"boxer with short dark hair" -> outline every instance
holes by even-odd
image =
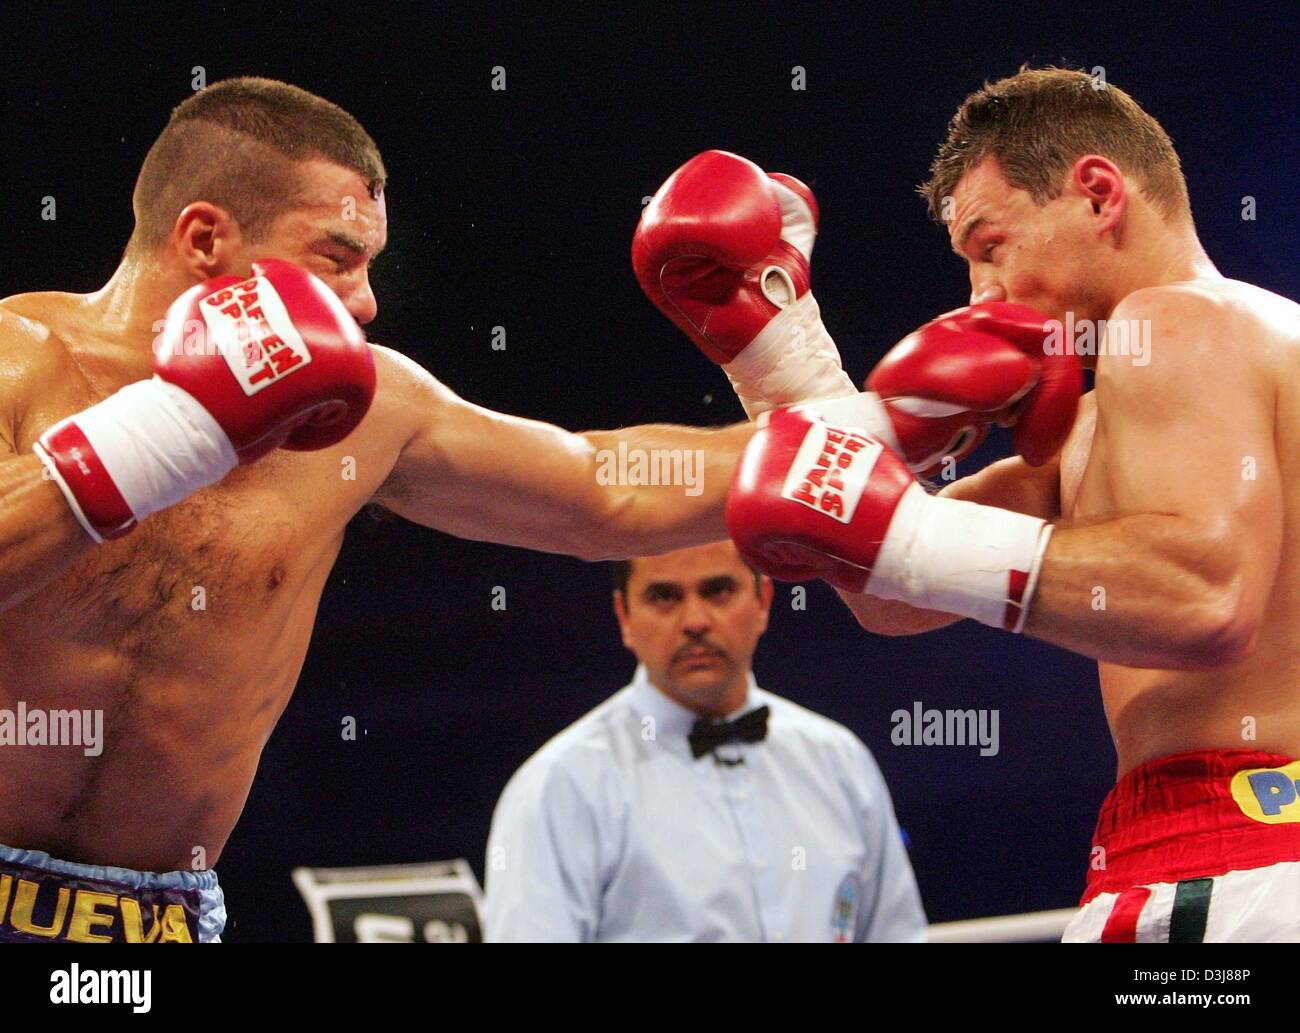
[[[484,410],[463,401],[408,358],[367,342],[359,327],[377,314],[368,268],[387,240],[386,170],[372,139],[343,109],[288,84],[245,78],[216,84],[178,106],[145,161],[133,198],[138,224],[117,272],[92,294],[32,293],[0,301],[0,573],[0,710],[102,710],[105,742],[100,753],[0,743],[0,941],[189,941],[218,939],[226,912],[213,868],[240,813],[265,744],[298,679],[323,588],[351,517],[372,501],[418,523],[456,534],[596,560],[676,548],[724,537],[724,490],[749,427],[713,430],[657,426],[581,434]],[[605,485],[597,477],[597,452],[619,446],[703,450],[702,491]]]
[[[221,207],[238,226],[244,241],[260,243],[283,212],[302,205],[308,185],[306,160],[322,160],[359,174],[369,198],[378,199],[385,189],[387,172],[375,142],[360,124],[339,106],[289,84],[253,76],[216,82],[178,105],[144,159],[132,197],[135,225],[127,249],[144,258],[161,246],[172,231],[177,214],[192,202],[202,200]]]
[[[1293,684],[1300,656],[1300,409],[1300,305],[1219,273],[1199,242],[1176,153],[1160,126],[1118,87],[1066,69],[1028,69],[971,94],[957,113],[924,191],[970,271],[972,305],[1025,304],[1052,317],[1039,342],[1047,354],[1071,343],[1067,326],[1092,336],[1080,353],[1097,378],[1059,455],[1036,467],[1013,456],[929,496],[879,433],[866,424],[781,413],[750,444],[733,492],[729,521],[743,552],[774,577],[822,576],[839,588],[865,629],[888,634],[923,632],[966,617],[1025,633],[1099,660],[1103,700],[1118,753],[1118,783],[1103,807],[1081,912],[1066,931],[1067,941],[1296,940],[1300,935],[1300,812],[1294,789],[1300,766],[1300,703]]]

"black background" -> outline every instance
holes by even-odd
[[[0,295],[35,289],[94,290],[111,274],[130,230],[130,190],[144,154],[201,65],[209,83],[240,73],[284,78],[345,106],[372,132],[389,166],[390,247],[374,269],[380,312],[371,336],[405,351],[473,402],[582,429],[660,420],[715,425],[743,417],[723,377],[640,296],[626,256],[643,198],[693,152],[720,146],[805,179],[817,192],[824,218],[813,269],[816,295],[855,380],[913,326],[966,300],[965,271],[913,192],[962,96],[1028,61],[1101,68],[1163,123],[1181,153],[1202,238],[1222,272],[1298,297],[1296,17],[1283,5],[905,5],[898,7],[754,4],[608,7],[327,4],[114,9],[7,6],[0,18]],[[358,517],[326,592],[301,685],[270,742],[243,818],[218,866],[230,907],[229,941],[309,938],[309,915],[288,878],[292,866],[370,864],[467,857],[480,875],[491,809],[508,776],[538,745],[628,680],[633,664],[617,640],[605,569],[574,560],[456,540],[419,527]],[[807,611],[793,612],[782,589],[755,667],[761,683],[848,725],[872,748],[890,784],[932,921],[1071,905],[1081,891],[1093,818],[1115,771],[1091,662],[969,623],[907,641],[865,636],[828,589],[811,587]],[[891,746],[889,714],[918,700],[928,707],[998,707],[1002,752]],[[359,741],[340,741],[340,720],[357,717]],[[506,68],[507,90],[489,89],[493,66]],[[57,221],[40,219],[43,197],[57,198]],[[489,606],[496,585],[508,589],[505,613]],[[491,350],[491,327],[506,329],[506,351]],[[792,67],[806,69],[807,90],[791,90]],[[1242,220],[1242,197],[1256,198],[1257,219]],[[972,462],[1001,455],[1001,439]]]

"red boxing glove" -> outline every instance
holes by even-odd
[[[250,279],[226,277],[193,287],[173,303],[156,350],[155,376],[186,391],[214,417],[226,434],[242,464],[250,462],[281,446],[304,451],[326,448],[345,438],[367,413],[375,388],[374,361],[361,329],[326,283],[294,264],[275,258],[254,263]],[[197,356],[183,341],[184,330],[197,324],[205,327],[207,344]]]
[[[855,393],[811,296],[809,262],[817,231],[818,209],[813,193],[796,178],[767,172],[742,157],[722,151],[708,151],[694,157],[671,175],[646,207],[633,238],[632,262],[640,286],[653,303],[695,342],[707,357],[724,367],[750,417],[783,404]]]
[[[874,369],[865,385],[883,400],[903,454],[914,471],[934,472],[946,457],[958,460],[976,449],[993,423],[1014,426],[1013,445],[1030,465],[1042,465],[1062,447],[1074,422],[1083,385],[1081,365],[1071,348],[1048,351],[1049,318],[1027,307],[997,301],[954,310],[924,325],[895,346]]]
[[[97,541],[126,534],[142,519],[221,479],[237,464],[251,462],[280,446],[318,450],[340,441],[361,421],[374,395],[374,361],[360,328],[338,299],[320,280],[286,261],[268,260],[253,265],[250,278],[224,277],[195,286],[173,302],[155,348],[155,377],[129,385],[91,408],[64,419],[46,430],[34,447],[84,528]]]
[[[727,526],[742,555],[759,570],[786,581],[820,577],[849,592],[864,592],[928,609],[967,616],[996,627],[1022,630],[1052,526],[1039,519],[973,503],[927,495],[900,457],[875,436],[863,430],[828,423],[801,410],[779,410],[751,441],[737,467],[727,504]]]
[[[899,499],[917,479],[881,440],[866,430],[828,424],[806,410],[777,410],[748,444],[737,467],[728,498],[726,515],[729,532],[743,556],[768,575],[785,581],[820,577],[847,591],[862,592]]]
[[[1066,341],[1059,349],[1049,350],[1047,343],[1055,331],[1064,332],[1059,323],[1028,307],[1004,302],[987,302],[956,311],[968,326],[975,330],[999,336],[1017,345],[1037,366],[1037,381],[1005,420],[998,421],[1014,428],[1012,436],[1014,448],[1032,467],[1041,465],[1061,450],[1073,426],[1083,386],[1082,366],[1071,343]]]

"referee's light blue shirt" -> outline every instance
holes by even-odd
[[[641,666],[631,683],[550,741],[514,774],[494,813],[486,864],[486,938],[490,941],[922,941],[927,925],[887,788],[868,749],[847,728],[756,686],[750,674],[747,701],[738,714],[765,704],[772,708],[766,741],[730,744],[709,755],[693,760],[687,737],[697,716],[653,688]]]

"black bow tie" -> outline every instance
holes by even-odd
[[[688,737],[694,758],[698,758],[729,742],[760,742],[766,738],[770,707],[765,705],[746,713],[732,721],[714,721],[703,719],[696,720]]]

